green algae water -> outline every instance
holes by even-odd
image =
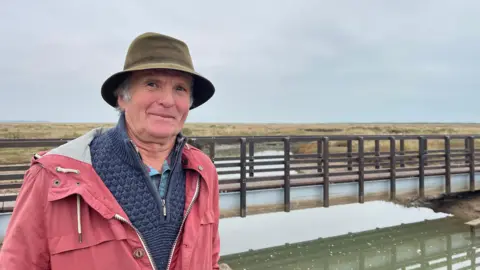
[[[274,269],[380,269],[477,269],[477,246],[480,242],[480,230],[466,225],[462,221],[452,217],[438,219],[361,232],[297,243],[290,243],[280,246],[222,256],[221,261],[228,264],[233,270]],[[310,230],[317,230],[313,226]],[[284,233],[296,233],[288,231]]]

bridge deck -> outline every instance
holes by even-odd
[[[248,190],[256,190],[270,188],[283,188],[284,184],[284,180],[256,181],[250,181],[247,179],[246,185]],[[321,177],[310,178],[290,179],[290,183],[291,187],[300,186],[323,185],[323,177]],[[329,176],[329,183],[331,184],[357,182],[359,179],[358,175],[344,175],[342,176]],[[390,173],[383,173],[379,172],[377,173],[369,173],[364,175],[364,181],[370,181],[390,179]],[[240,183],[231,183],[225,184],[220,182],[220,193],[231,192],[237,192],[241,190]],[[401,181],[402,178],[405,179],[412,177],[419,177],[419,171],[408,171],[406,172],[396,172],[396,179]],[[4,202],[0,202],[0,212],[11,212],[15,206],[15,201],[6,201]],[[445,175],[445,169],[425,169],[425,176]],[[465,167],[466,168],[451,168],[452,175],[457,174],[469,173],[469,168]],[[5,196],[14,196],[18,194],[10,191],[1,195],[0,197]],[[480,171],[480,167],[475,167],[476,171]],[[12,174],[10,170],[9,174]]]

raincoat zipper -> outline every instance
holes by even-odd
[[[178,241],[179,236],[181,233],[185,222],[192,208],[192,207],[198,196],[200,188],[200,176],[198,176],[196,186],[195,192],[192,200],[188,207],[185,215],[182,221],[181,226],[177,235],[170,253],[169,259],[166,270],[168,270],[170,267],[175,249]]]
[[[155,263],[152,258],[151,254],[146,244],[144,239],[141,235],[141,233],[137,230],[135,226],[129,222],[124,218],[118,214],[115,214],[114,218],[118,220],[127,224],[133,228],[137,234],[146,252],[148,258],[153,270],[157,270],[156,264]]]

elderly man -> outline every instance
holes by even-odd
[[[199,150],[187,144],[181,131],[190,109],[200,106],[212,97],[215,90],[211,82],[194,71],[188,47],[184,42],[167,36],[154,33],[146,33],[137,37],[131,44],[127,54],[124,69],[108,78],[102,86],[101,93],[105,102],[121,111],[117,125],[110,129],[95,129],[76,139],[48,152],[36,154],[31,162],[31,167],[26,173],[6,235],[0,255],[0,269],[17,270],[50,269],[55,270],[120,269],[218,269],[219,249],[218,225],[219,221],[218,177],[215,167],[207,156]]]

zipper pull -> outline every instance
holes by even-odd
[[[163,215],[166,216],[166,204],[165,199],[162,199],[163,205]]]

